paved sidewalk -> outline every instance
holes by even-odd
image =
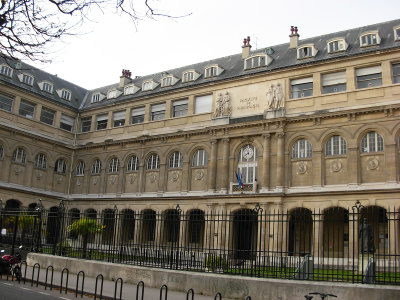
[[[194,299],[199,300],[213,300],[215,293],[218,291],[210,291],[213,296],[208,296],[198,295],[194,290],[195,296],[193,299],[191,296],[187,297],[187,293],[168,290],[163,289],[162,297],[160,294],[160,289],[148,287],[144,286],[144,295],[142,299],[141,288],[137,299],[137,285],[123,282],[122,287],[122,299],[127,300],[190,300]],[[68,289],[76,291],[77,278],[77,274],[67,274],[65,270],[63,274],[59,271],[54,271],[53,276],[53,288],[58,288],[62,285],[64,290],[67,283],[67,276],[68,278]],[[103,299],[114,299],[116,281],[104,280],[102,293]],[[93,294],[94,296],[96,287],[96,278],[86,277],[84,279],[84,293]],[[42,285],[44,290],[46,278],[46,269],[41,268],[39,274],[39,285]],[[26,270],[26,285],[31,285],[33,269],[32,267],[28,266]],[[97,294],[97,299],[100,299],[101,285],[101,278],[98,279]],[[118,279],[117,288],[116,299],[120,299],[120,293],[121,281]],[[35,268],[33,280],[33,285],[36,286],[38,272],[38,268]],[[49,269],[47,281],[47,289],[50,289],[51,277],[51,271]],[[80,291],[82,286],[83,277],[81,273],[79,280],[78,291]],[[25,264],[22,267],[22,276],[24,279],[25,269]],[[230,300],[222,295],[222,299]],[[82,270],[85,269],[84,264],[82,264]],[[61,275],[63,278],[63,282],[61,285]],[[23,284],[23,280],[21,280],[21,284]],[[218,296],[216,299],[220,299]]]

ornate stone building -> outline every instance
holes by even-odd
[[[376,248],[399,248],[398,222],[388,222],[385,216],[389,208],[398,209],[400,202],[399,164],[400,110],[400,19],[302,40],[296,28],[292,28],[288,43],[252,51],[249,38],[244,40],[241,54],[234,55],[141,77],[132,78],[131,73],[124,69],[118,83],[92,90],[87,90],[58,77],[33,68],[22,62],[2,61],[0,74],[0,197],[6,207],[29,207],[41,199],[45,209],[57,206],[60,199],[67,199],[68,209],[105,211],[115,206],[120,210],[163,213],[179,205],[184,211],[200,210],[207,213],[215,209],[235,212],[242,209],[252,209],[258,203],[264,210],[277,209],[290,211],[347,211],[358,199],[368,210],[381,212]],[[354,232],[342,231],[344,243],[354,237]],[[240,176],[244,187],[239,187],[236,173]]]

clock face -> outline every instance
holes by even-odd
[[[247,160],[253,157],[254,152],[252,148],[247,148],[245,149],[244,149],[242,154],[243,158],[247,159]]]

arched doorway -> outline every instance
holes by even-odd
[[[20,208],[20,202],[17,200],[10,199],[12,200],[8,200],[7,199],[6,204],[4,209],[10,211],[18,211]]]
[[[242,209],[234,213],[233,222],[233,239],[234,259],[253,259],[256,255],[258,223],[258,217],[257,213],[253,210],[249,209]]]
[[[59,218],[58,207],[51,207],[48,213],[46,232],[47,230],[47,243],[49,244],[53,244],[57,243],[57,238],[58,240],[60,226],[61,222],[61,218]]]
[[[127,244],[131,241],[134,240],[135,232],[135,214],[133,210],[127,209],[122,212],[122,220],[121,233],[122,243]]]
[[[202,247],[203,243],[204,230],[205,222],[204,213],[202,210],[196,209],[189,212],[188,229],[188,242],[190,246],[197,247]]]
[[[155,241],[156,225],[156,212],[153,210],[149,209],[142,211],[142,231],[141,233],[142,237],[141,239],[142,243],[148,243],[153,242]]]
[[[296,209],[292,210],[289,216],[289,241],[288,248],[289,256],[303,256],[307,254],[311,254],[311,249],[313,229],[312,213],[309,209],[301,208]]]
[[[349,217],[348,210],[338,207],[334,207],[328,209],[324,211],[323,218],[323,224],[324,228],[323,233],[323,245],[324,257],[331,257],[338,258],[349,257]]]
[[[387,213],[386,209],[378,206],[371,206],[361,209],[361,215],[359,220],[359,224],[362,224],[364,219],[366,219],[367,223],[371,226],[374,244],[376,254],[381,254],[388,253],[389,247],[388,226],[388,222]]]
[[[163,231],[164,233],[163,238],[163,242],[166,243],[177,243],[179,242],[180,222],[180,214],[178,210],[172,209],[174,210],[168,210],[165,212],[164,219],[164,226]]]
[[[115,214],[114,210],[111,209],[107,209],[103,211],[103,223],[104,229],[102,237],[103,237],[103,244],[111,244],[113,240],[114,236],[115,222]]]

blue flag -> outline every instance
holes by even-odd
[[[237,172],[236,171],[236,175],[238,183],[239,188],[243,188],[242,177],[242,175]]]

